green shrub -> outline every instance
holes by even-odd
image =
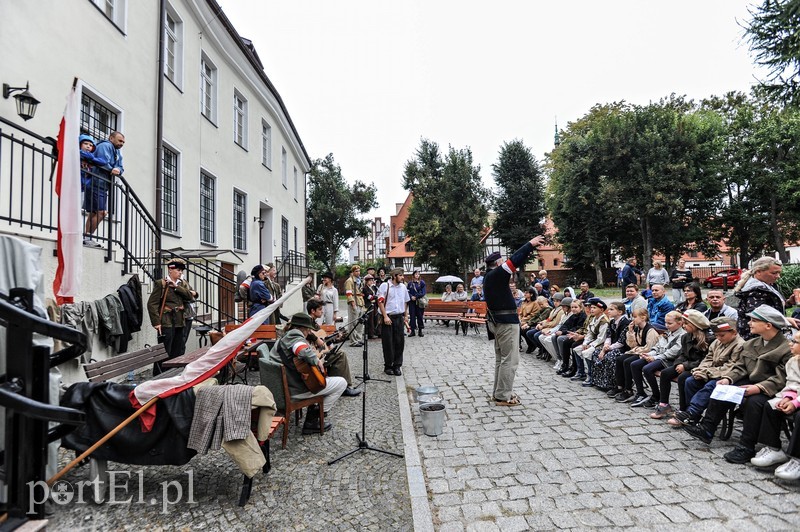
[[[777,282],[777,284],[783,295],[788,298],[791,294],[793,289],[800,288],[800,264],[785,264],[782,269],[781,276]]]

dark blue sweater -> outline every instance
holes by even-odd
[[[484,278],[484,293],[488,311],[514,311],[509,313],[493,314],[495,323],[520,323],[516,312],[517,306],[514,298],[509,288],[509,282],[512,274],[526,263],[534,249],[530,242],[526,242],[523,246],[516,251],[513,255],[500,266],[488,271]]]

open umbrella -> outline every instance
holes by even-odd
[[[460,278],[456,276],[450,275],[444,275],[446,276],[441,276],[435,280],[435,282],[440,283],[463,283],[464,281]]]

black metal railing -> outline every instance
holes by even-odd
[[[187,268],[184,273],[185,279],[194,290],[198,292],[198,297],[195,304],[196,322],[221,331],[226,324],[240,323],[245,317],[238,311],[234,296],[238,288],[235,272],[224,267],[217,261],[189,253],[182,253],[174,251],[164,250],[161,255],[166,264],[173,258],[180,258],[187,262]]]
[[[43,232],[53,234],[57,233],[59,199],[55,192],[55,170],[58,159],[55,139],[43,137],[0,116],[0,219],[0,224],[6,224],[16,232],[34,236]],[[82,196],[83,203],[94,188],[106,199],[106,215],[94,228],[87,222],[95,216],[91,208],[81,210],[85,245],[104,249],[104,261],[112,261],[118,249],[122,254],[122,274],[141,272],[152,280],[155,276],[157,242],[159,238],[160,228],[126,179],[121,176],[114,177],[96,168],[82,169],[82,181],[87,181]]]
[[[275,261],[275,265],[277,269],[277,282],[284,287],[291,282],[302,280],[313,271],[309,266],[307,255],[294,251],[289,251],[285,256],[276,257]]]
[[[114,241],[123,252],[123,265],[122,274],[134,273],[138,269],[152,280],[156,277],[157,261],[156,252],[159,239],[160,227],[131,186],[122,176],[118,176],[113,183],[114,196],[119,199],[116,206],[119,224],[115,224]]]
[[[54,191],[54,177],[57,158],[56,141],[51,138],[46,138],[0,117],[0,199],[0,222],[22,232],[27,228],[54,233],[57,229],[57,197]]]
[[[68,433],[76,426],[85,423],[85,414],[77,410],[51,404],[49,375],[50,369],[83,353],[86,346],[86,336],[81,332],[52,322],[33,314],[33,290],[14,288],[6,295],[0,293],[0,325],[6,329],[6,374],[0,377],[0,406],[5,408],[4,424],[6,433],[5,444],[0,460],[2,477],[7,487],[7,500],[0,507],[0,513],[5,514],[4,529],[13,529],[32,518],[44,519],[46,498],[43,492],[48,444]],[[48,346],[33,345],[33,333],[49,336],[73,344],[67,348],[52,355]],[[56,426],[49,428],[50,422],[57,422]]]

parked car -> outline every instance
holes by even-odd
[[[743,269],[736,268],[732,269],[721,270],[711,275],[705,280],[704,285],[708,288],[723,288],[725,285],[725,280],[727,277],[727,286],[729,289],[734,287],[741,277]]]

